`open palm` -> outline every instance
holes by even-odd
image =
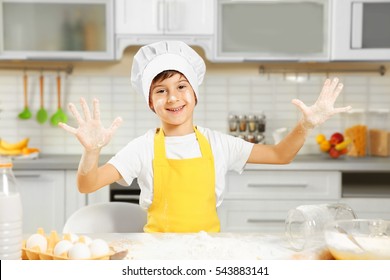
[[[108,144],[117,128],[119,127],[122,121],[121,117],[117,117],[113,122],[109,128],[104,128],[101,123],[100,116],[100,111],[99,100],[94,99],[93,104],[93,113],[92,115],[87,104],[83,97],[80,101],[84,116],[83,119],[73,103],[69,103],[69,109],[76,120],[79,126],[78,128],[75,128],[63,123],[59,123],[59,126],[65,130],[75,135],[79,141],[84,147],[88,151],[100,149]]]
[[[323,123],[332,116],[336,114],[341,112],[345,112],[351,109],[351,106],[344,107],[340,108],[334,108],[334,104],[336,100],[343,88],[343,84],[338,82],[340,81],[336,77],[331,81],[330,79],[326,79],[320,94],[318,98],[315,103],[311,106],[306,106],[301,100],[297,99],[293,99],[292,103],[297,106],[303,115],[303,123],[306,128],[313,128]]]

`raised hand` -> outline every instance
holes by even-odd
[[[313,128],[323,123],[332,116],[336,114],[341,112],[345,112],[351,109],[351,106],[344,107],[340,108],[334,108],[334,104],[338,96],[343,88],[343,84],[339,82],[338,78],[335,78],[331,81],[330,79],[326,79],[320,94],[317,100],[313,105],[309,107],[304,104],[301,100],[297,99],[293,99],[292,103],[297,106],[303,115],[303,126],[306,128]]]
[[[84,98],[81,98],[80,101],[84,116],[83,119],[73,103],[68,104],[69,109],[76,120],[77,120],[79,127],[77,128],[72,127],[64,123],[59,123],[59,126],[65,130],[75,135],[79,141],[84,147],[87,151],[91,151],[95,150],[100,149],[108,144],[117,128],[119,127],[123,120],[119,117],[115,119],[109,128],[104,128],[101,123],[100,116],[100,107],[98,98],[93,100],[93,111],[92,116],[88,106]]]

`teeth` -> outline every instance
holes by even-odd
[[[169,110],[175,112],[176,112],[182,109],[184,106],[182,106],[178,108],[168,109]]]

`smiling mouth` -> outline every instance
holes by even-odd
[[[173,112],[178,112],[183,109],[185,105],[182,105],[182,106],[175,108],[167,108],[168,111]]]

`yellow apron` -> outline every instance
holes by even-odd
[[[162,129],[157,132],[154,139],[154,158],[153,162],[154,182],[154,194],[152,203],[148,210],[148,216],[147,223],[144,228],[144,232],[197,232],[201,231],[212,232],[220,232],[220,225],[216,210],[215,177],[214,159],[208,141],[195,127],[194,130],[203,156],[199,158],[183,159],[167,159],[166,154],[164,136]]]

